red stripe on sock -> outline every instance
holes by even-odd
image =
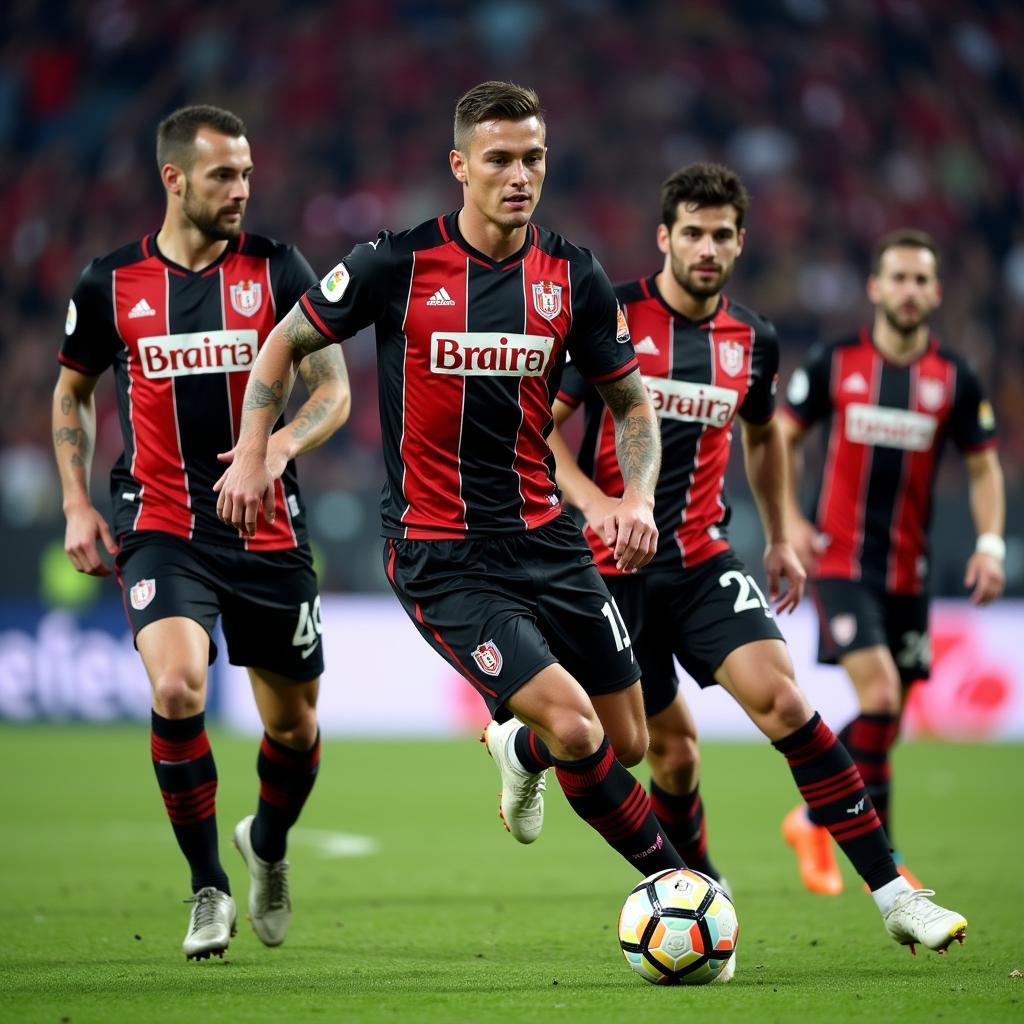
[[[207,733],[204,729],[199,735],[187,740],[168,740],[151,733],[151,756],[154,761],[169,763],[181,763],[197,760],[210,752],[210,745]]]
[[[802,765],[819,757],[833,746],[837,740],[825,722],[819,721],[814,732],[808,741],[785,755],[790,766],[795,767]]]
[[[650,802],[642,786],[638,781],[619,808],[605,815],[587,820],[608,842],[617,842],[634,834],[642,825],[650,810]]]
[[[596,765],[585,771],[576,771],[570,766],[560,765],[556,767],[556,777],[567,798],[580,797],[604,781],[614,762],[614,753],[608,745],[602,758]]]
[[[215,813],[215,804],[217,780],[210,780],[186,792],[174,792],[161,789],[161,793],[169,817],[173,824],[191,824],[204,820]]]
[[[881,827],[881,822],[873,808],[847,821],[828,826],[830,833],[838,843],[852,839]]]
[[[290,769],[301,768],[307,766],[310,770],[318,765],[320,754],[320,744],[319,739],[310,750],[303,751],[276,745],[264,734],[260,749],[262,754],[269,760]]]

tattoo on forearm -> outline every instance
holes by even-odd
[[[72,456],[70,461],[72,466],[77,467],[84,467],[85,461],[82,455],[78,453],[74,453]]]
[[[65,415],[69,414],[72,408],[73,400],[71,396],[65,393],[60,400],[60,404],[61,412]]]
[[[252,410],[270,407],[274,407],[278,412],[283,408],[285,400],[285,390],[283,381],[279,379],[268,385],[256,378],[250,377],[249,385],[247,389],[243,406],[244,410]]]
[[[85,433],[83,428],[79,427],[62,427],[54,431],[54,441],[56,446],[68,443],[76,447],[85,443]]]
[[[285,318],[278,324],[284,340],[297,352],[304,356],[323,348],[331,343],[329,339],[311,326],[304,316],[297,308],[293,308]]]
[[[612,413],[615,421],[616,450],[621,471],[625,482],[635,481],[653,490],[660,464],[660,437],[657,424],[651,417],[634,414],[635,407],[648,401],[642,379],[637,371],[622,379],[599,387],[602,397]]]
[[[329,414],[334,403],[323,399],[307,402],[300,411],[289,427],[294,438],[299,441],[303,440],[323,422]]]
[[[616,450],[621,471],[625,481],[636,481],[649,487],[652,491],[656,481],[660,460],[660,445],[655,426],[647,416],[627,416],[616,424]]]
[[[339,345],[333,344],[327,347],[311,353],[301,362],[299,369],[307,389],[311,392],[324,383],[338,381],[347,382],[347,373],[345,364]]]

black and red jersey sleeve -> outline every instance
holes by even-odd
[[[317,281],[315,272],[300,251],[293,244],[282,247],[271,263],[271,276],[276,302],[277,313],[279,317],[291,309]]]
[[[387,307],[389,285],[393,283],[394,258],[390,232],[383,231],[375,242],[359,244],[319,282],[308,289],[299,301],[300,308],[313,326],[330,340],[341,341],[381,318]]]
[[[61,363],[86,375],[99,375],[111,365],[121,344],[115,325],[112,295],[112,279],[110,271],[101,268],[97,259],[84,269],[68,307],[65,326],[65,337],[58,356]]]
[[[995,446],[997,433],[993,408],[984,394],[979,378],[973,369],[963,360],[957,359],[957,378],[955,395],[948,426],[949,435],[961,450],[968,453]]]
[[[638,367],[625,319],[621,312],[611,284],[599,262],[587,252],[591,264],[583,269],[582,280],[573,282],[577,293],[573,300],[573,323],[566,341],[572,363],[586,381],[597,384],[618,380]]]
[[[832,359],[834,346],[814,346],[810,351],[806,360],[793,374],[788,385],[786,395],[788,411],[804,426],[810,426],[828,416],[832,408],[830,385]]]
[[[751,356],[751,381],[746,395],[738,411],[740,416],[750,423],[763,424],[772,419],[775,409],[779,362],[779,346],[777,333],[773,324],[764,320],[756,330]]]
[[[556,397],[561,401],[575,408],[581,405],[592,390],[592,386],[586,381],[573,362],[569,359],[564,368]]]

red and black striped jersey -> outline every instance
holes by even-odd
[[[659,418],[663,451],[661,471],[655,493],[655,518],[659,533],[658,551],[646,570],[695,565],[727,549],[726,530],[730,512],[724,493],[724,475],[729,457],[733,421],[736,414],[753,423],[767,423],[774,414],[778,364],[778,340],[773,324],[723,295],[715,313],[705,321],[691,321],[667,305],[652,277],[616,286],[645,383]],[[579,465],[607,495],[621,496],[624,487],[615,452],[614,425],[598,394],[569,363],[557,398],[573,406],[584,406],[584,435],[579,456]],[[602,574],[619,575],[611,552],[587,526],[585,533]]]
[[[276,522],[250,540],[218,521],[212,487],[225,468],[215,456],[234,447],[247,378],[260,346],[281,315],[292,307],[316,277],[297,249],[260,236],[245,234],[230,242],[221,257],[200,272],[192,272],[170,261],[158,250],[155,233],[88,264],[69,304],[65,338],[59,356],[61,363],[84,374],[97,375],[113,364],[124,448],[110,475],[115,534],[122,540],[132,532],[154,530],[226,546],[263,551],[292,548],[306,539],[294,464],[290,463],[276,486]]]
[[[964,453],[995,446],[995,418],[975,373],[959,356],[941,348],[933,336],[925,352],[910,365],[897,365],[886,359],[874,344],[869,330],[863,329],[858,336],[812,349],[805,364],[793,374],[787,392],[787,410],[803,427],[825,422],[823,472],[810,514],[828,544],[816,570],[819,577],[860,580],[893,594],[916,594],[924,591],[928,575],[928,531],[936,470],[945,439],[949,435]]]
[[[589,380],[615,381],[637,368],[627,331],[619,329],[615,296],[602,268],[591,253],[532,223],[521,251],[498,263],[469,246],[459,231],[455,212],[400,233],[382,232],[376,241],[359,245],[320,283],[308,291],[299,305],[313,326],[328,338],[342,340],[373,322],[376,328],[380,412],[387,477],[382,496],[383,533],[390,538],[443,539],[514,533],[537,528],[557,516],[561,508],[547,436],[552,426],[551,407],[567,352]]]

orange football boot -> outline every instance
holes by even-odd
[[[798,805],[784,817],[782,825],[783,837],[796,853],[800,877],[806,888],[813,893],[825,895],[838,895],[843,890],[843,880],[834,855],[831,836],[827,829],[813,824],[807,818],[804,805]]]

